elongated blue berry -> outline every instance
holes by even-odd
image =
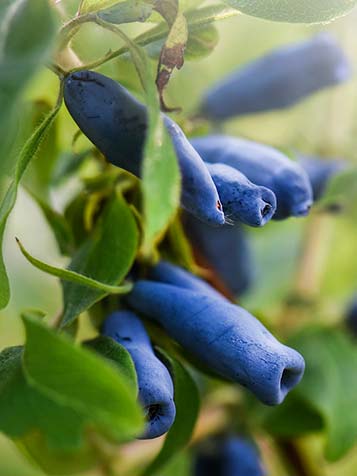
[[[66,78],[64,92],[65,103],[73,118],[83,132],[105,156],[109,162],[130,172],[137,176],[141,176],[141,171],[147,127],[147,112],[146,107],[135,99],[128,91],[115,81],[98,73],[90,71],[81,71],[70,75]],[[224,223],[224,216],[218,193],[211,177],[199,154],[193,149],[180,127],[165,115],[164,121],[173,142],[178,159],[182,178],[182,206],[200,219],[214,225],[220,225]]]
[[[272,405],[281,403],[289,391],[301,380],[304,370],[304,360],[298,352],[278,342],[259,321],[242,308],[232,304],[225,299],[159,282],[142,280],[137,282],[128,297],[129,304],[137,311],[159,323],[174,340],[213,372],[229,380],[237,382],[251,390],[262,402]]]
[[[351,73],[347,58],[333,36],[327,33],[321,33],[308,40],[279,48],[235,71],[208,90],[203,99],[200,111],[202,115],[213,120],[223,120],[235,116],[287,108],[315,92],[340,83],[347,80]]]
[[[186,214],[184,220],[186,233],[192,245],[195,252],[197,261],[199,265],[212,271],[221,290],[228,296],[238,297],[249,291],[253,284],[255,276],[255,264],[250,244],[243,228],[238,225],[232,226],[228,225],[218,228],[214,228],[206,225],[200,222],[196,219]]]
[[[277,204],[275,194],[268,188],[256,185],[251,182],[240,172],[236,169],[227,165],[219,163],[209,164],[208,162],[207,166],[218,191],[225,215],[226,222],[232,224],[237,222],[241,222],[251,226],[258,227],[263,226],[272,218],[276,211]]]
[[[230,435],[224,435],[219,437],[213,438],[205,443],[199,451],[195,460],[194,471],[194,476],[265,476],[266,472],[264,468],[257,448],[254,443],[246,438]]]
[[[127,311],[119,311],[111,314],[104,322],[102,331],[104,335],[112,338],[126,348],[130,354],[133,360],[137,374],[139,391],[139,400],[143,406],[147,416],[147,428],[142,438],[155,438],[167,432],[173,424],[176,412],[173,398],[174,392],[173,383],[170,375],[167,369],[161,361],[155,355],[148,336],[143,325],[139,319],[134,313]]]
[[[203,137],[192,139],[191,143],[205,161],[212,163],[222,163],[230,166],[241,172],[253,183],[267,188],[273,191],[277,200],[277,210],[273,219],[282,219],[291,216],[305,216],[309,213],[313,200],[312,188],[306,173],[298,163],[291,160],[281,152],[271,147],[251,141],[223,135],[211,135]]]
[[[308,176],[312,186],[314,201],[320,200],[324,194],[330,180],[336,175],[343,171],[346,167],[346,165],[343,161],[334,159],[324,159],[317,157],[299,155],[299,162],[306,172]]]

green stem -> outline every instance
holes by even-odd
[[[92,22],[95,20],[96,15],[92,13],[82,15],[78,16],[70,20],[62,26],[59,32],[59,42],[58,40],[59,45],[58,49],[61,50],[65,48],[78,31],[81,25]]]
[[[60,65],[53,63],[49,63],[46,65],[49,70],[50,70],[59,77],[60,81],[61,80],[65,77],[66,72],[64,70]]]

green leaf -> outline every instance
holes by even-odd
[[[0,355],[0,430],[11,438],[16,439],[36,431],[44,435],[46,441],[49,446],[64,449],[72,449],[79,446],[84,422],[82,418],[76,411],[50,399],[36,388],[29,385],[24,376],[22,366],[23,347],[12,347],[4,350]]]
[[[193,32],[215,22],[230,18],[238,15],[239,14],[236,9],[230,8],[224,5],[210,5],[199,9],[195,9],[191,11],[187,11],[185,14],[189,28],[189,32]]]
[[[355,167],[344,171],[333,177],[329,183],[326,191],[318,206],[324,208],[331,206],[339,206],[344,209],[352,207],[356,208],[357,194],[357,168]]]
[[[64,475],[73,476],[73,474],[81,473],[89,470],[101,463],[95,448],[92,447],[90,442],[86,442],[78,448],[66,450],[52,447],[48,445],[46,440],[43,435],[36,431],[14,441],[19,451],[35,466],[41,470],[47,475]],[[69,418],[72,416],[68,413],[64,418]]]
[[[144,476],[154,475],[176,455],[180,450],[184,449],[189,442],[198,416],[200,404],[198,389],[194,381],[189,373],[180,362],[161,351],[160,352],[164,360],[166,360],[173,376],[174,382],[176,413],[175,421],[167,435],[162,448],[158,455],[144,471]]]
[[[107,284],[88,277],[79,273],[49,265],[35,258],[28,253],[20,241],[16,239],[20,249],[25,258],[35,267],[51,275],[61,278],[61,279],[77,285],[85,286],[93,290],[105,293],[106,294],[124,294],[130,292],[132,286],[131,284],[127,284],[120,286],[116,286]]]
[[[73,250],[74,246],[74,240],[72,232],[68,223],[64,216],[55,210],[44,200],[35,194],[27,190],[33,199],[37,204],[41,210],[56,239],[60,252],[64,255],[70,255]]]
[[[153,5],[146,0],[128,0],[115,4],[113,7],[102,10],[98,13],[99,17],[106,21],[116,24],[122,24],[134,22],[144,22],[151,16],[153,9]]]
[[[95,445],[96,441],[107,443],[103,437],[108,436],[120,441],[128,435],[126,428],[130,426],[135,433],[135,428],[141,429],[143,419],[136,403],[136,389],[134,385],[132,363],[121,350],[108,353],[108,357],[115,358],[117,363],[115,368],[108,364],[104,359],[76,346],[66,339],[55,334],[39,322],[38,318],[44,315],[38,311],[27,311],[22,315],[29,333],[25,359],[26,373],[22,369],[23,347],[6,348],[0,355],[0,430],[12,439],[23,453],[47,474],[66,474],[70,475],[87,470],[100,463],[100,456]],[[109,403],[109,412],[117,414],[113,421],[113,429],[103,428],[102,415],[91,409],[96,403],[101,414],[103,404],[107,408],[107,397],[112,402],[113,396],[117,404]],[[83,385],[83,393],[70,391],[71,382],[76,381],[76,387]],[[52,379],[57,381],[55,385],[48,384],[47,372],[52,372]],[[32,376],[26,381],[27,372],[39,379],[34,382]],[[45,363],[48,358],[52,360],[50,366]],[[47,346],[52,348],[48,354]],[[124,420],[120,417],[124,414]]]
[[[0,102],[1,106],[0,113],[0,131],[3,138],[12,111],[16,108],[17,101],[28,81],[41,64],[48,58],[52,48],[56,25],[48,0],[2,0],[0,7]]]
[[[88,149],[78,153],[74,152],[65,152],[59,156],[59,158],[55,165],[51,179],[52,185],[57,186],[76,173],[90,155],[92,151],[91,149]]]
[[[318,430],[323,425],[326,435],[326,456],[329,460],[334,461],[344,456],[347,452],[357,441],[357,415],[355,410],[357,406],[357,381],[355,377],[357,365],[357,347],[340,331],[332,329],[315,328],[306,330],[290,340],[289,344],[301,352],[306,361],[306,369],[304,378],[299,385],[280,407],[269,412],[266,422],[266,426],[272,433],[288,437],[300,435]],[[294,426],[300,418],[298,429]]]
[[[160,250],[164,257],[168,256],[169,261],[173,262],[184,268],[194,271],[197,267],[194,257],[192,246],[185,234],[184,228],[179,213],[168,229],[166,237],[168,252],[166,252],[166,247],[162,250]]]
[[[127,379],[136,396],[138,392],[137,380],[137,376],[134,364],[128,351],[121,345],[109,337],[101,335],[89,341],[85,342],[86,346],[92,349],[103,357],[107,359],[115,365]]]
[[[43,319],[46,315],[47,314],[38,309],[34,309],[30,308],[31,309],[26,309],[21,312],[21,317],[23,318],[30,317],[28,318],[33,318],[39,320]]]
[[[91,195],[87,193],[87,190],[82,190],[68,203],[65,209],[64,214],[66,221],[68,222],[73,235],[76,247],[80,246],[87,238],[88,231],[86,228],[85,219],[85,215]]]
[[[325,425],[320,414],[306,402],[301,401],[295,394],[297,392],[293,392],[287,396],[287,397],[283,404],[275,408],[272,412],[269,409],[266,413],[265,411],[264,426],[272,435],[282,438],[300,437],[310,433],[321,431]]]
[[[84,440],[85,419],[76,411],[49,398],[27,382],[22,369],[23,347],[14,347],[3,350],[0,356],[0,430],[14,440],[15,444],[33,461],[37,463],[48,474],[70,474],[88,469],[96,463],[96,458],[91,447]]]
[[[180,196],[180,173],[175,152],[169,135],[164,125],[160,109],[156,90],[148,61],[145,54],[146,74],[146,91],[149,125],[145,146],[142,179],[142,188],[144,204],[144,237],[142,247],[142,251],[145,256],[151,256],[158,240],[162,237],[174,216],[179,206]]]
[[[209,25],[200,30],[190,33],[187,44],[185,54],[185,60],[193,60],[198,59],[210,55],[217,45],[219,40],[219,36],[218,31],[214,25]]]
[[[205,0],[179,0],[180,8],[182,11],[191,10],[198,7],[200,4],[204,3]]]
[[[72,474],[78,471],[88,469],[96,463],[93,451],[83,440],[85,420],[76,411],[49,398],[37,389],[29,385],[24,376],[22,366],[22,357],[23,351],[22,347],[12,347],[1,351],[0,360],[0,430],[15,441],[15,443],[43,468],[47,473],[64,474]]]
[[[273,0],[268,2],[265,0],[223,0],[229,5],[246,14],[274,21],[297,23],[318,23],[330,21],[346,14],[356,6],[356,0],[298,0]]]
[[[91,235],[81,246],[74,256],[69,267],[69,271],[83,275],[107,285],[107,291],[98,289],[91,289],[76,283],[62,282],[64,304],[63,319],[63,325],[69,325],[80,313],[84,312],[114,289],[126,276],[134,261],[138,246],[138,231],[135,219],[129,206],[121,196],[116,195],[106,206]]]
[[[57,142],[58,130],[58,122],[56,119],[51,128],[43,141],[36,154],[35,160],[32,160],[21,183],[40,199],[45,202],[50,201],[50,186],[54,167],[58,157],[58,146]],[[31,114],[27,121],[31,132],[27,135],[30,135],[47,114],[51,113],[52,107],[48,102],[43,100],[38,100],[31,103]]]
[[[51,127],[60,108],[60,103],[43,121],[38,127],[30,138],[26,142],[20,154],[16,165],[14,178],[0,206],[0,247],[2,250],[2,244],[7,220],[16,202],[17,192],[18,186],[25,171],[30,161],[36,153]],[[4,308],[8,303],[10,296],[10,292],[9,283],[1,250],[0,255],[0,309]]]
[[[105,9],[111,7],[122,2],[115,0],[82,0],[79,9],[79,13],[83,14],[91,12],[97,12],[103,9]]]
[[[140,433],[143,427],[143,415],[136,401],[136,396],[124,375],[111,365],[91,352],[76,345],[65,336],[57,334],[52,330],[33,318],[26,317],[24,321],[26,332],[26,345],[23,359],[26,378],[32,385],[50,398],[63,405],[67,406],[77,412],[108,437],[116,441],[123,441]],[[69,426],[73,426],[73,422],[68,422]]]

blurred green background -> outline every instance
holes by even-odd
[[[277,46],[309,37],[319,31],[330,31],[337,37],[356,69],[357,57],[357,12],[323,27],[273,23],[241,15],[217,24],[220,40],[212,55],[198,61],[187,61],[181,71],[175,72],[167,92],[167,103],[182,106],[184,113],[179,119],[193,113],[203,91],[216,80],[239,65],[259,56]],[[357,79],[339,87],[319,93],[291,109],[231,121],[224,126],[226,132],[262,141],[284,149],[342,158],[357,164]],[[56,265],[66,265],[65,261],[59,254],[53,236],[36,205],[22,189],[6,230],[5,256],[11,282],[12,294],[10,305],[0,314],[0,348],[21,343],[24,337],[18,314],[25,308],[41,309],[52,317],[61,309],[61,295],[58,281],[31,267],[23,258],[16,245],[14,237],[19,237],[34,256]],[[256,289],[243,299],[247,308],[264,315],[265,319],[273,318],[295,283],[302,242],[310,220],[291,219],[285,222],[269,224],[264,230],[249,231],[254,246],[258,268]],[[327,217],[323,225],[319,277],[319,309],[310,319],[336,322],[342,319],[344,307],[357,287],[357,224],[356,213]],[[100,56],[110,47],[117,48],[117,41],[110,34],[89,25],[76,38],[73,45],[75,50],[84,61]],[[0,476],[38,476],[42,473],[28,464],[18,452],[13,444],[1,435],[0,440]],[[41,70],[28,88],[25,97],[27,102],[42,100],[53,104],[57,94],[57,78],[49,71]],[[76,128],[64,109],[58,121],[56,133],[56,153],[70,150]],[[350,454],[341,461],[327,467],[321,456],[315,463],[321,467],[327,476],[355,476],[357,472],[357,454]],[[64,187],[57,189],[51,198],[58,209],[79,186],[75,179]],[[185,476],[188,472],[189,464],[184,455],[173,463],[161,476]],[[120,79],[125,65],[124,61],[113,61],[101,69],[109,75]],[[303,444],[317,449],[315,455],[321,455],[321,440],[312,436]],[[19,122],[19,136],[26,135],[25,118]],[[146,27],[136,26],[125,29],[132,35]],[[63,0],[63,4],[73,10],[77,3]],[[272,468],[271,476],[283,475],[278,467]],[[85,147],[83,139],[78,147]]]

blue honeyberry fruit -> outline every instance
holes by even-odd
[[[133,290],[128,296],[128,302],[132,308],[160,324],[171,338],[177,341],[184,349],[212,372],[228,380],[236,382],[246,387],[263,402],[270,405],[280,404],[287,394],[302,378],[304,370],[304,360],[298,352],[278,342],[258,320],[241,307],[232,304],[224,298],[217,298],[203,292],[194,291],[169,284],[146,280],[140,280],[135,283]]]
[[[357,338],[357,294],[356,294],[353,299],[351,303],[349,305],[346,313],[345,322],[347,328],[351,335],[355,338]]]
[[[156,356],[153,350],[150,340],[142,323],[138,317],[133,313],[129,311],[117,311],[108,316],[103,325],[102,331],[103,335],[110,337],[127,349],[133,360],[137,374],[139,393],[139,401],[143,405],[147,420],[147,427],[144,434],[141,438],[146,439],[155,438],[162,435],[168,431],[172,425],[175,419],[176,412],[174,400],[174,389],[171,377],[167,369],[164,365]]]
[[[143,158],[143,153],[147,128],[147,108],[139,102],[123,87],[112,79],[92,71],[81,71],[69,75],[65,80],[64,97],[67,108],[81,130],[105,156],[109,162],[130,172],[140,177]],[[207,168],[198,154],[193,148],[178,125],[168,117],[164,116],[165,125],[173,141],[181,172],[182,182],[182,206],[200,219],[214,225],[221,225],[225,221],[222,207],[217,190]]]
[[[198,277],[180,267],[174,265],[166,261],[160,261],[156,266],[151,269],[149,275],[150,279],[168,284],[170,284],[187,289],[204,293],[213,297],[222,298],[223,296],[206,282]]]
[[[207,165],[209,171],[218,191],[225,215],[226,222],[233,224],[237,222],[241,222],[254,227],[259,227],[263,226],[272,218],[276,211],[277,203],[275,194],[268,188],[256,185],[251,182],[240,172],[236,169],[225,164],[219,163],[208,164]]]
[[[345,54],[332,35],[325,33],[321,33],[307,40],[279,48],[235,71],[209,89],[203,98],[200,110],[200,114],[212,120],[224,120],[231,117],[279,109],[287,108],[317,91],[346,81],[351,75],[351,69]]]
[[[214,272],[217,282],[221,284],[220,288],[227,295],[237,298],[250,290],[253,285],[255,278],[255,264],[251,247],[243,227],[238,225],[232,226],[227,225],[218,229],[205,225],[187,214],[184,216],[185,231],[194,249],[198,264],[204,268],[206,267]]]
[[[208,440],[196,455],[194,466],[194,476],[265,476],[266,472],[263,466],[258,449],[253,442],[245,438],[232,435],[225,435]]]
[[[273,191],[277,200],[277,210],[273,218],[282,219],[292,216],[299,217],[307,215],[313,202],[313,194],[310,182],[306,173],[298,163],[291,160],[282,153],[272,147],[247,140],[224,135],[210,135],[192,139],[191,143],[205,161],[211,163],[222,163],[230,166],[241,172],[253,183],[267,188]]]
[[[306,172],[308,176],[312,186],[314,201],[318,201],[324,194],[327,188],[329,181],[335,176],[342,172],[346,167],[346,165],[343,161],[335,159],[323,159],[319,157],[302,155],[299,155],[299,162]]]

